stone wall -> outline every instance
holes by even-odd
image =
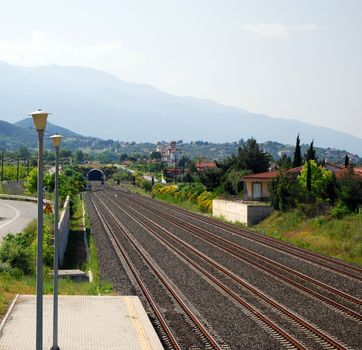
[[[240,222],[248,226],[253,225],[264,219],[266,217],[270,215],[272,211],[272,206],[265,204],[252,204],[244,203],[240,201],[232,201],[217,199],[213,200],[213,216],[220,217],[232,222]]]

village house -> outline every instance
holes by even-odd
[[[243,177],[244,189],[244,200],[268,201],[270,196],[269,187],[271,181],[279,175],[279,170],[274,170],[276,171],[272,171],[248,175]],[[301,171],[302,167],[298,167],[287,170],[287,173],[295,174],[295,176],[299,175],[300,171]]]
[[[162,160],[168,164],[173,164],[178,163],[181,158],[181,151],[178,147],[177,149],[177,145],[176,141],[171,141],[167,147],[163,147],[161,142],[158,142],[156,146],[156,151],[161,153]]]
[[[207,161],[201,162],[203,161],[198,161],[195,165],[198,172],[201,172],[207,169],[212,169],[217,168],[215,161]]]
[[[268,201],[270,196],[269,190],[269,186],[272,180],[279,175],[279,170],[274,170],[276,171],[272,171],[248,175],[243,177],[244,189],[244,200],[255,201]],[[334,173],[337,178],[342,177],[347,170],[344,166],[335,164],[330,162],[325,162],[324,168]],[[300,173],[302,167],[295,168],[291,168],[286,173],[295,174],[297,177]],[[362,167],[357,167],[353,168],[353,172],[356,177],[362,177]]]

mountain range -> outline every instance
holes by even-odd
[[[77,133],[108,139],[140,142],[177,139],[190,140],[205,140],[220,142],[243,139],[254,137],[260,142],[271,140],[293,145],[299,132],[304,143],[314,140],[316,146],[343,149],[362,156],[362,139],[336,130],[317,126],[291,119],[273,118],[262,114],[252,113],[240,108],[225,106],[209,100],[174,96],[147,85],[125,82],[105,72],[89,68],[51,65],[30,68],[10,65],[0,61],[0,119],[13,123],[25,117],[30,112],[40,107],[55,114],[49,116],[49,121],[73,130]]]
[[[0,120],[0,147],[10,150],[15,150],[23,146],[33,149],[37,147],[37,138],[36,131],[33,124],[32,118],[29,117],[13,124]],[[51,149],[51,143],[50,136],[56,133],[64,136],[64,146],[70,145],[74,146],[72,148],[80,143],[89,142],[97,139],[93,138],[87,138],[70,130],[53,124],[48,121],[46,128],[44,138],[46,147]]]

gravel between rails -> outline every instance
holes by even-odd
[[[200,226],[207,230],[231,241],[274,260],[284,265],[306,274],[320,281],[337,288],[358,298],[362,298],[362,283],[329,270],[325,268],[291,255],[269,247],[231,232],[227,232],[224,230],[206,223],[202,223],[191,216],[184,216],[187,214],[182,214],[173,210],[169,207],[165,207],[164,203],[145,197],[141,197],[131,193],[127,193],[123,195],[131,199],[144,201],[156,208],[183,220],[187,218],[187,222]],[[125,193],[121,191],[114,191],[116,192]]]
[[[197,348],[204,348],[205,346],[197,334],[195,334],[193,327],[188,322],[183,313],[177,304],[175,304],[173,299],[167,290],[162,285],[141,256],[130,242],[126,236],[114,223],[109,213],[101,209],[102,214],[108,223],[114,226],[112,230],[116,233],[117,239],[121,244],[129,257],[131,257],[132,263],[135,267],[142,280],[147,286],[147,290],[152,291],[152,296],[155,301],[163,311],[163,315],[168,322],[172,327],[181,345],[186,349],[190,348],[194,346]],[[142,301],[148,306],[147,301],[144,299],[142,294],[140,294]]]
[[[138,272],[143,275],[143,281],[147,281],[148,287],[151,290],[157,290],[153,295],[154,299],[161,305],[161,309],[164,316],[175,331],[177,337],[184,349],[190,349],[193,347],[203,349],[202,342],[193,334],[193,330],[185,319],[179,307],[172,302],[171,298],[158,282],[156,277],[148,269],[137,254],[124,237],[122,239],[124,245],[129,253],[133,252],[133,261],[138,267]],[[165,349],[173,349],[163,340],[164,335],[156,318],[134,279],[131,278],[136,288],[132,286],[134,295],[138,295],[152,323],[162,342]],[[98,224],[100,227],[99,219],[93,208],[89,198],[87,198],[88,208],[90,208],[89,215],[92,216],[93,222]],[[103,271],[112,270],[114,265],[115,264],[122,265],[117,255],[111,265],[106,265]],[[102,245],[103,255],[107,256],[111,255],[104,251],[108,248],[108,245]],[[115,283],[119,281],[113,273],[110,279]],[[101,226],[98,232],[102,232],[106,236],[104,229]],[[115,290],[122,292],[125,288],[118,288]],[[113,246],[109,249],[115,254]],[[109,218],[107,218],[109,222],[113,221]],[[127,265],[123,262],[125,267]]]
[[[254,268],[249,265],[240,264],[240,261],[236,260],[232,257],[221,254],[219,250],[214,248],[195,238],[183,230],[174,228],[172,225],[157,217],[157,223],[160,224],[182,239],[206,254],[208,256],[219,262],[230,270],[247,280],[251,283],[291,309],[316,324],[322,329],[337,337],[349,345],[357,349],[360,345],[358,335],[362,332],[361,324],[353,320],[344,317],[340,314],[314,299],[311,299],[302,293],[300,293],[267,275],[262,276]],[[141,212],[152,220],[156,218],[146,211]],[[122,197],[122,203],[129,205],[133,205],[126,198]]]
[[[161,244],[156,240],[151,237],[138,225],[129,221],[127,217],[118,212],[117,216],[123,223],[127,222],[127,226],[137,240],[173,282],[189,302],[191,307],[198,311],[217,334],[233,349],[242,349],[246,348],[257,349],[280,349],[284,347],[271,334],[260,327],[250,316],[244,309],[229,299],[221,292],[209,283],[197,272],[171,253]],[[106,203],[110,206],[110,202]]]
[[[143,203],[141,207],[139,202],[135,202],[133,197],[132,201],[141,211],[152,212],[156,210],[155,214],[161,218],[167,224],[178,226],[190,233],[191,232],[205,241],[209,244],[208,239],[218,245],[218,249],[226,248],[222,251],[232,255],[231,251],[238,256],[239,259],[248,261],[257,267],[259,263],[258,269],[263,270],[267,268],[277,273],[281,274],[282,277],[286,277],[319,293],[320,294],[330,294],[333,299],[340,299],[340,303],[352,309],[356,308],[357,312],[361,312],[362,299],[360,300],[358,305],[358,299],[353,302],[347,298],[348,294],[344,297],[335,293],[331,290],[327,289],[327,285],[323,286],[323,283],[316,280],[310,281],[302,277],[304,276],[310,278],[306,275],[297,276],[295,270],[288,268],[289,271],[286,270],[287,267],[274,261],[256,253],[259,256],[252,256],[250,251],[237,244],[232,242],[198,226],[190,224],[189,223],[163,212],[158,211],[153,207],[147,206]],[[218,236],[223,242],[219,242]],[[197,230],[195,233],[194,231],[197,226]],[[175,222],[176,219],[179,223]],[[278,264],[278,266],[272,264]],[[335,287],[329,287],[333,289]]]
[[[183,213],[194,218],[195,220],[207,225],[216,226],[221,229],[254,239],[269,246],[273,246],[278,250],[284,250],[289,251],[293,255],[302,254],[304,258],[311,262],[315,261],[316,264],[327,265],[332,269],[335,268],[341,271],[339,272],[343,274],[346,272],[355,274],[357,279],[362,280],[362,268],[357,265],[344,262],[335,258],[330,257],[299,248],[289,243],[264,235],[260,233],[241,228],[213,217],[203,214],[192,212],[187,210],[156,199],[158,205],[162,207],[162,206],[182,214]],[[147,198],[143,197],[141,198],[147,201]]]
[[[90,223],[97,251],[99,262],[99,267],[101,278],[109,281],[113,284],[114,290],[123,295],[137,295],[136,291],[131,281],[122,264],[119,263],[119,259],[113,247],[100,222],[97,218],[97,216],[90,202],[89,195],[91,194],[85,195],[87,209]]]

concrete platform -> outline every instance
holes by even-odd
[[[163,349],[160,341],[156,334],[138,297],[134,296],[59,296],[59,346],[61,350],[76,350],[80,349],[95,350],[131,350],[145,349],[159,350]],[[19,295],[14,301],[7,314],[0,325],[0,350],[35,349],[35,311],[36,303],[35,296]],[[52,340],[52,296],[44,296],[44,321],[43,338],[44,350],[50,349]]]
[[[78,269],[68,270],[63,269],[59,269],[58,272],[59,279],[60,278],[68,278],[75,282],[89,282],[89,276],[84,272]],[[53,272],[50,274],[53,275]]]

